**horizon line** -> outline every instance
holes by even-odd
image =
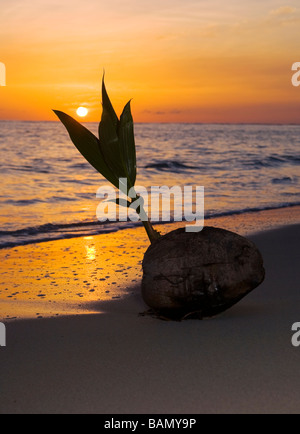
[[[175,124],[198,125],[276,125],[280,125],[285,126],[283,125],[300,126],[300,120],[298,123],[294,122],[236,122],[200,122],[202,121],[196,122],[177,121],[171,122],[158,122],[160,121],[150,122],[145,121],[143,122],[134,122],[135,125],[140,124]],[[0,119],[0,122],[19,122],[38,123],[42,122],[46,123],[60,123],[60,120],[37,120],[15,119]],[[101,122],[99,121],[78,121],[79,123],[86,124],[93,124]]]

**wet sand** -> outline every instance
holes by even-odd
[[[0,321],[8,321],[16,319],[53,317],[69,315],[98,313],[101,308],[101,302],[118,299],[127,294],[139,292],[139,286],[142,276],[142,269],[141,264],[144,253],[150,244],[143,227],[137,227],[90,237],[84,237],[54,241],[0,250]],[[254,233],[276,228],[289,224],[300,223],[300,207],[292,207],[273,210],[234,215],[206,220],[206,225],[221,227],[246,236]],[[155,227],[163,234],[184,225],[184,223],[171,223]],[[136,285],[137,291],[131,288]]]

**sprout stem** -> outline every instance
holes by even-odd
[[[143,221],[143,224],[149,239],[151,244],[156,240],[160,238],[160,235],[158,231],[154,230],[152,225],[149,220],[147,221]]]
[[[147,215],[143,206],[142,201],[136,209],[137,214],[138,214],[141,219],[149,239],[151,244],[156,240],[160,238],[160,233],[154,229]],[[133,186],[133,190],[135,194],[135,200],[141,197],[140,196],[140,195],[135,192],[134,188]],[[146,218],[147,220],[144,219]]]

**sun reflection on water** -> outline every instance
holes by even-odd
[[[85,246],[86,252],[86,259],[90,261],[94,261],[96,258],[96,250],[95,245],[90,245],[86,244]],[[89,241],[93,241],[93,237],[91,236],[87,237],[84,237],[84,240]]]

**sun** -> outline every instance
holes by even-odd
[[[79,107],[76,112],[78,116],[83,117],[85,117],[88,113],[88,109],[85,107]]]

